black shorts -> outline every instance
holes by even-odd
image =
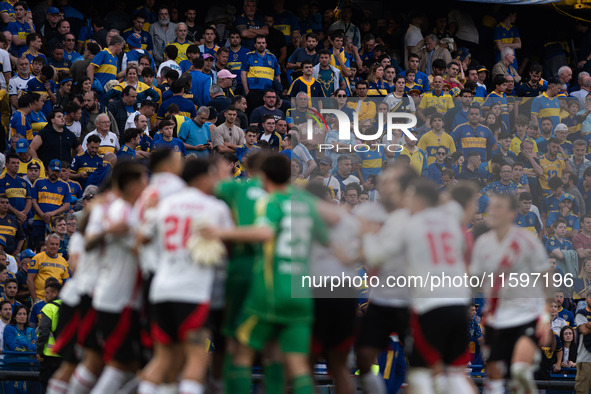
[[[439,362],[449,366],[465,366],[469,360],[468,343],[468,309],[462,304],[437,308],[420,315],[411,314],[410,323],[412,338],[412,351],[408,361],[412,367],[430,367]]]
[[[370,301],[365,316],[362,321],[359,338],[356,345],[358,347],[370,347],[380,349],[384,349],[388,346],[389,336],[394,333],[398,333],[401,343],[404,343],[408,328],[409,316],[409,310],[405,307],[396,307],[382,306],[374,304]]]
[[[81,299],[78,309],[80,312],[80,326],[77,335],[77,343],[84,348],[98,352],[103,351],[97,340],[97,312],[92,306],[92,298],[85,294]]]
[[[488,354],[486,361],[490,362],[501,361],[505,362],[507,374],[509,372],[509,368],[513,355],[514,346],[520,337],[525,336],[529,338],[537,344],[539,339],[536,336],[536,328],[537,320],[534,320],[525,324],[514,327],[500,329],[496,329],[491,327],[485,327],[485,344]]]
[[[123,363],[130,363],[140,359],[139,328],[139,316],[138,312],[126,307],[121,313],[113,313],[97,311],[97,339],[102,346],[103,350],[103,357],[106,363],[114,360]]]
[[[221,352],[225,352],[226,346],[226,337],[223,333],[222,329],[224,320],[225,309],[210,309],[208,315],[205,325],[210,331],[211,338],[213,343],[213,349]]]
[[[164,302],[151,305],[152,315],[152,335],[154,340],[165,345],[186,341],[188,332],[197,330],[204,327],[209,313],[209,304],[184,303],[176,302]]]
[[[357,303],[357,299],[353,298],[318,298],[314,300],[315,304],[312,346],[312,354],[321,355],[327,350],[332,349],[343,352],[348,352],[353,344],[356,319]]]
[[[77,332],[78,332],[80,324],[80,311],[78,307],[72,307],[62,303],[59,309],[58,321],[55,333],[56,340],[53,349],[53,351],[61,356],[64,361],[74,364],[78,363],[80,360],[76,353]]]

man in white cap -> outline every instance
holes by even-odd
[[[556,125],[554,132],[556,136],[560,141],[560,146],[568,156],[573,155],[573,145],[571,141],[567,141],[568,131],[568,127],[565,123],[560,123]],[[568,157],[565,157],[563,159],[567,161]]]

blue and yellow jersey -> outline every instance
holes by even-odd
[[[82,56],[82,55],[75,51],[69,52],[66,50],[64,50],[64,59],[68,60],[71,64],[73,62],[78,58]]]
[[[498,23],[493,30],[493,41],[505,44],[511,44],[516,42],[516,39],[520,38],[517,28],[511,24],[507,26],[502,22]],[[496,49],[496,62],[499,62],[501,60],[501,56],[500,52]]]
[[[540,221],[535,213],[530,211],[524,215],[519,212],[516,218],[515,223],[519,226],[526,229],[534,234],[538,234],[538,233],[542,228]]]
[[[41,160],[38,159],[31,156],[28,161],[23,161],[19,159],[19,167],[17,175],[20,177],[26,176],[27,172],[27,168],[29,163],[34,162],[32,163],[37,163],[40,167],[40,173],[39,178],[45,178],[45,174],[44,165]],[[1,174],[3,175],[6,174],[6,168],[4,168]]]
[[[370,97],[381,97],[385,98],[390,92],[389,86],[388,85],[385,81],[381,80],[377,82],[372,82],[368,81],[368,87],[367,96]]]
[[[539,163],[543,170],[543,174],[539,178],[539,182],[542,189],[546,190],[550,190],[548,184],[549,179],[556,176],[561,178],[566,165],[564,160],[557,157],[553,160],[548,159],[546,154],[539,158]]]
[[[572,204],[572,210],[575,214],[579,214],[579,209],[577,199],[572,195],[568,193],[563,193],[558,197],[553,194],[547,197],[542,200],[542,204],[540,208],[541,213],[548,213],[552,211],[556,211],[560,210],[559,205],[560,198],[565,197],[571,198]]]
[[[37,58],[35,57],[40,57],[44,59],[44,65],[49,64],[45,55],[39,52],[37,55],[33,55],[30,51],[31,50],[28,50],[23,53],[23,56],[25,56],[31,65],[31,72],[32,70],[32,65],[33,59]]]
[[[571,141],[581,138],[582,121],[581,117],[576,115],[572,116],[569,115],[560,119],[560,122],[564,124],[568,127],[568,134]]]
[[[557,239],[555,235],[548,237],[545,243],[546,249],[546,250],[550,255],[553,250],[557,249],[562,250],[573,250],[573,246],[570,240],[569,240],[565,237],[561,240]]]
[[[177,58],[175,60],[178,65],[182,60],[184,60],[188,59],[188,58],[186,54],[187,49],[192,43],[187,40],[183,43],[180,43],[176,37],[175,40],[171,42],[169,42],[166,46],[171,45],[177,48],[178,52]]]
[[[261,148],[259,146],[255,145],[254,144],[252,148],[248,148],[244,143],[236,148],[236,155],[238,158],[241,164],[243,163],[243,159],[245,158],[252,153],[260,151]]]
[[[141,44],[141,49],[149,51],[153,51],[153,41],[151,36],[148,31],[144,30],[137,34],[140,34],[141,36],[140,40]],[[129,28],[123,32],[122,37],[126,40],[131,34],[135,33],[132,28]],[[130,50],[130,49],[126,43],[124,50],[126,51],[126,52]]]
[[[533,153],[538,153],[538,149],[537,144],[535,140],[527,136],[527,134],[522,140],[516,133],[511,142],[510,149],[510,151],[516,154],[517,155],[519,155],[521,151],[521,144],[524,140],[528,140],[532,142],[533,144]]]
[[[377,175],[381,174],[384,163],[386,158],[384,149],[377,146],[370,147],[366,145],[363,145],[369,150],[361,152],[357,152],[357,156],[361,159],[361,169],[362,175],[364,180],[367,181],[371,175]]]
[[[27,93],[36,93],[41,96],[46,98],[45,104],[43,105],[42,112],[45,114],[49,114],[53,108],[53,104],[49,98],[49,94],[45,87],[45,83],[40,80],[39,77],[35,77],[27,82]],[[51,92],[55,94],[57,92],[57,88],[55,82],[49,79],[48,84],[49,82]],[[35,122],[31,122],[32,125]],[[33,111],[30,113],[33,114]]]
[[[235,18],[234,25],[239,31],[250,29],[258,29],[262,28],[266,26],[265,22],[262,16],[258,14],[255,14],[252,19],[251,19],[243,13],[239,16]],[[242,39],[242,45],[251,50],[255,49],[254,48],[254,38],[249,39]]]
[[[420,175],[425,174],[427,169],[427,158],[425,152],[420,148],[415,151],[411,153],[405,146],[403,149],[396,157],[399,155],[404,155],[409,156],[410,160],[410,166]]]
[[[136,154],[135,150],[126,145],[123,145],[117,155],[118,160],[126,159],[130,159],[132,160],[136,158]]]
[[[29,115],[28,114],[28,119],[31,125],[33,135],[37,135],[48,123],[48,122],[45,115],[42,111],[38,112],[31,111]],[[46,103],[50,103],[50,100],[47,100]],[[45,109],[45,104],[44,107]]]
[[[340,64],[341,64],[337,58],[339,56],[343,63],[346,67],[350,67],[350,61],[347,57],[345,52],[343,48],[341,48],[339,54],[334,55],[333,49],[332,47],[328,49],[331,54],[330,61],[330,65],[336,68],[340,71],[342,76],[342,69]]]
[[[182,73],[189,71],[192,65],[192,63],[189,59],[185,59],[179,62],[179,66],[181,69]]]
[[[13,2],[7,0],[3,0],[5,1],[0,2],[0,14],[4,13],[8,13],[12,21],[16,20],[15,19],[15,14],[14,9],[13,7],[16,2],[17,1]]]
[[[17,36],[20,39],[25,40],[28,34],[33,32],[33,31],[27,22],[22,23],[16,20],[12,22],[8,22],[7,29],[13,36]],[[16,57],[20,57],[25,52],[28,47],[25,43],[25,45],[17,46],[13,44],[12,49],[19,55]]]
[[[548,117],[552,120],[553,130],[560,121],[560,107],[558,98],[555,97],[551,98],[544,92],[539,96],[533,99],[531,107],[531,113],[537,115],[539,124],[541,130],[541,118]]]
[[[288,94],[291,97],[295,97],[300,92],[304,92],[310,97],[325,97],[322,89],[320,85],[313,77],[310,82],[305,81],[302,76],[294,80],[289,89]]]
[[[43,299],[45,295],[44,287],[46,279],[53,277],[63,284],[63,280],[70,278],[69,270],[69,266],[66,260],[59,254],[54,258],[47,255],[46,252],[41,252],[33,257],[29,264],[28,273],[37,275],[35,282],[35,290],[38,299]]]
[[[75,203],[78,199],[82,198],[83,190],[81,184],[76,181],[72,180],[68,180],[67,184],[68,184],[70,192],[71,199],[70,201],[71,203]]]
[[[64,55],[64,57],[61,61],[57,61],[52,58],[49,59],[49,65],[50,65],[54,68],[56,72],[65,71],[69,71],[69,70],[71,66],[71,62],[67,60]]]
[[[49,212],[58,209],[64,204],[70,202],[70,189],[68,184],[59,179],[52,183],[49,179],[38,179],[33,186],[31,195],[34,201],[35,199],[42,212]],[[41,221],[41,218],[36,212],[34,218],[37,221]]]
[[[280,14],[275,14],[273,19],[274,23],[273,27],[283,33],[286,39],[286,44],[289,44],[289,40],[292,33],[300,30],[298,19],[292,12],[286,10]]]
[[[181,96],[172,96],[172,97],[163,102],[158,111],[158,119],[164,119],[165,114],[168,107],[172,104],[176,104],[179,108],[179,115],[194,119],[196,115],[196,108],[194,103],[188,99]]]
[[[8,199],[11,206],[18,211],[22,211],[24,210],[27,199],[31,199],[31,190],[29,184],[24,179],[17,175],[17,177],[13,178],[7,173],[0,175],[0,194],[5,195]]]
[[[244,60],[249,52],[249,50],[241,46],[237,51],[232,50],[232,48],[229,48],[229,58],[227,66],[228,70],[237,76],[236,80],[238,86],[241,86],[242,84],[240,76],[241,67]]]
[[[186,149],[184,144],[181,139],[175,138],[173,137],[171,141],[165,141],[162,138],[155,142],[155,146],[158,150],[158,148],[163,148],[173,150],[171,151],[178,153],[183,158],[186,154]]]
[[[536,97],[546,90],[547,86],[547,81],[541,80],[533,88],[528,82],[522,81],[516,86],[515,91],[517,96],[520,97],[534,98]],[[524,100],[526,102],[530,100]]]
[[[445,114],[449,110],[454,107],[453,99],[452,99],[451,95],[442,92],[441,94],[437,95],[432,91],[424,94],[418,107],[424,110],[424,109],[430,107],[435,107],[439,113]]]
[[[211,48],[206,47],[205,44],[201,44],[203,45],[199,45],[199,48],[201,53],[201,57],[203,57],[204,54],[208,54],[214,57],[215,60],[217,52],[219,50],[219,46],[214,44],[215,45]]]
[[[501,93],[500,95],[493,90],[487,97],[484,103],[483,102],[483,107],[491,107],[495,104],[499,104],[501,107],[501,115],[502,121],[505,125],[505,128],[510,127],[510,121],[508,109],[508,104],[507,97],[505,93]],[[508,131],[507,129],[503,131]]]
[[[0,235],[4,240],[6,244],[6,251],[13,252],[17,246],[17,242],[25,239],[25,235],[17,219],[14,215],[7,213],[4,218],[0,218]]]
[[[155,149],[154,148],[154,141],[148,134],[144,133],[141,136],[140,144],[136,147],[136,151],[140,150],[146,152],[150,152]]]
[[[580,231],[580,221],[578,216],[573,214],[570,212],[565,216],[561,215],[560,211],[552,211],[548,213],[546,224],[547,228],[548,227],[552,226],[557,219],[562,218],[566,221],[567,231],[571,231],[575,230]]]
[[[263,90],[272,88],[274,79],[281,74],[278,62],[275,56],[266,50],[262,57],[257,51],[249,52],[241,67],[241,71],[247,71],[247,81],[249,89]]]
[[[42,300],[33,305],[31,309],[29,321],[33,327],[37,327],[39,325],[42,316],[41,311],[46,304],[47,306],[47,304],[44,298]]]
[[[485,162],[490,155],[494,146],[497,142],[493,134],[489,128],[480,124],[474,129],[468,122],[457,126],[455,130],[451,134],[457,150],[461,150],[465,158],[470,151],[475,151],[480,154],[482,161]]]
[[[407,93],[411,90],[417,90],[422,93],[424,93],[423,86],[414,82],[413,81],[412,85],[407,82],[406,84],[405,82],[405,86],[404,90],[406,94]]]
[[[24,113],[17,109],[12,115],[9,123],[10,129],[9,140],[14,135],[18,133],[25,137],[30,143],[33,139],[34,135],[30,122],[28,118]]]
[[[437,147],[441,145],[445,146],[448,150],[450,155],[456,151],[456,147],[453,139],[446,131],[442,132],[441,136],[437,136],[433,131],[429,131],[422,136],[416,145],[427,154],[427,165],[432,164],[436,159],[436,155]]]
[[[358,116],[358,120],[363,120],[368,119],[374,121],[377,113],[376,107],[376,103],[371,100],[367,100],[363,99],[363,100],[358,99],[358,101],[350,100],[347,104],[348,107],[357,112]]]
[[[106,48],[99,52],[92,60],[90,64],[95,67],[95,72],[94,76],[100,83],[102,87],[108,82],[115,79],[119,71],[118,61],[118,57],[110,52],[108,48]]]

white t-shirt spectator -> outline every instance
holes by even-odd
[[[158,69],[157,76],[159,79],[161,76],[161,71],[164,67],[168,67],[178,72],[180,77],[181,73],[182,75],[182,70],[178,64],[173,60],[168,60],[162,63],[161,63]]]

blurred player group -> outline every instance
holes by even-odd
[[[220,156],[212,160],[194,159],[182,163],[180,157],[167,149],[152,152],[148,171],[143,164],[127,162],[115,167],[109,185],[87,206],[76,242],[71,242],[70,255],[78,256],[71,279],[64,286],[54,349],[64,360],[47,385],[47,393],[221,393],[251,393],[253,364],[262,364],[266,393],[292,392],[296,394],[314,393],[313,362],[324,359],[339,394],[357,392],[348,358],[354,352],[363,393],[387,393],[383,378],[373,373],[372,367],[394,333],[407,351],[409,364],[408,387],[409,393],[477,393],[465,370],[469,360],[468,310],[474,295],[468,288],[443,286],[436,289],[387,287],[372,288],[367,305],[358,307],[358,289],[342,287],[328,298],[322,290],[299,287],[301,275],[354,275],[360,263],[375,276],[441,274],[455,275],[510,272],[543,273],[551,269],[541,242],[531,233],[514,225],[518,207],[513,196],[492,196],[486,221],[489,228],[474,243],[473,234],[465,230],[477,206],[478,188],[468,181],[459,183],[441,196],[437,185],[420,177],[407,165],[395,165],[386,169],[379,179],[380,204],[360,206],[353,213],[331,203],[331,191],[320,183],[311,182],[305,191],[291,185],[291,162],[283,155],[262,152],[247,157],[249,179],[232,179],[230,163]],[[506,288],[482,286],[488,309],[483,314],[487,344],[487,393],[504,393],[505,378],[516,393],[535,393],[533,374],[538,345],[547,339],[551,323],[543,287]]]

